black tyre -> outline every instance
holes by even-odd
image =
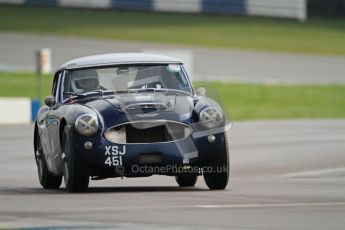
[[[195,185],[197,181],[198,176],[196,175],[177,175],[179,176],[175,176],[175,179],[177,183],[180,187],[191,187],[195,186]]]
[[[223,151],[218,154],[216,158],[212,160],[210,166],[203,174],[205,182],[211,191],[212,190],[224,190],[226,187],[228,183],[229,179],[229,170],[230,172],[228,155],[227,146],[226,146]]]
[[[89,171],[87,165],[83,164],[77,156],[72,147],[72,140],[70,132],[65,126],[62,140],[63,164],[63,175],[65,184],[67,191],[72,192],[70,193],[77,192],[84,192],[87,190],[89,183]]]
[[[41,143],[41,142],[40,138],[38,134],[36,134],[36,146],[35,159],[37,167],[38,173],[38,178],[41,185],[44,189],[57,189],[60,187],[62,180],[62,176],[55,176],[49,173],[46,162],[45,157]]]

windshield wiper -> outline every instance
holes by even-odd
[[[98,89],[100,90],[94,90],[89,92],[92,93],[100,93],[102,97],[103,96],[107,94],[114,94],[114,91],[112,90],[106,90]]]
[[[174,89],[158,88],[133,88],[135,89],[119,90],[115,91],[115,93],[124,93],[141,92],[171,92],[178,93],[182,94],[191,95],[191,94],[185,91]]]
[[[128,89],[129,92],[144,92],[151,91],[149,92],[154,92],[158,89],[152,88],[134,88],[132,89]]]
[[[70,92],[64,92],[65,95],[73,96],[78,97],[85,97],[88,96],[84,94],[86,93],[82,93]]]
[[[127,93],[140,92],[144,92],[148,91],[155,92],[156,89],[152,88],[142,88],[144,89],[140,88],[136,89],[137,88],[132,88],[134,89],[130,89],[118,90],[112,92],[117,93]]]
[[[70,92],[64,92],[65,95],[67,95],[83,98],[90,96],[101,94],[99,95],[103,96],[105,94],[109,94],[109,93],[113,94],[114,92],[111,90],[95,90],[91,91],[82,93]]]
[[[176,93],[185,94],[190,96],[192,94],[187,92],[186,91],[174,89],[158,89],[163,91],[166,92],[172,92]]]

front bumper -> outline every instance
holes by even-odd
[[[206,133],[200,133],[179,141],[162,143],[138,144],[115,144],[107,140],[101,135],[97,135],[93,137],[84,137],[74,134],[74,144],[75,152],[79,155],[79,159],[89,166],[91,173],[95,176],[122,176],[117,174],[121,174],[125,176],[139,176],[133,170],[143,166],[181,166],[185,165],[199,167],[207,166],[209,163],[218,153],[227,151],[227,143],[226,132],[219,132],[215,133],[210,131]],[[168,170],[163,172],[148,172],[145,174],[177,174]],[[208,135],[212,135],[216,138],[211,144],[208,140]],[[92,148],[88,149],[84,147],[86,142],[92,142]]]

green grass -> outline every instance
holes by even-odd
[[[345,85],[329,86],[322,86],[302,85],[298,86],[292,85],[273,85],[251,84],[223,83],[204,83],[196,82],[195,87],[202,86],[207,87],[207,95],[213,98],[220,103],[229,114],[231,119],[238,120],[269,119],[313,118],[345,118]],[[0,97],[27,97],[36,98],[36,81],[35,74],[29,73],[8,73],[0,72]],[[42,96],[50,94],[52,81],[52,77],[47,75],[42,77]]]
[[[293,52],[332,55],[345,55],[345,19],[311,19],[304,23],[289,20],[221,15],[182,14],[142,12],[110,11],[102,10],[98,11],[70,9],[35,7],[20,7],[0,6],[0,31],[18,31],[42,34],[55,34],[65,36],[75,36],[99,38],[103,39],[152,42],[212,47]]]
[[[275,85],[224,83],[217,82],[205,85],[208,90],[207,95],[216,99],[234,120],[268,119],[312,118],[345,118],[345,85],[325,85],[320,86],[314,85]]]
[[[24,97],[37,98],[36,79],[36,74],[32,73],[14,73],[0,72],[0,97]],[[47,75],[43,75],[41,78],[41,97],[42,102],[45,96],[51,94],[52,80],[53,82],[52,76]]]

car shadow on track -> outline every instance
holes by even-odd
[[[159,192],[196,192],[211,191],[206,188],[194,187],[186,187],[184,188],[176,186],[131,186],[129,187],[89,187],[85,193],[81,193],[79,194],[102,193],[138,193]],[[0,194],[13,195],[19,195],[48,194],[46,195],[53,194],[68,194],[64,187],[56,190],[47,190],[42,188],[36,187],[18,187],[16,188],[6,188],[0,189]]]
[[[191,192],[200,191],[209,191],[209,190],[205,188],[191,187],[184,187],[184,188],[176,186],[133,186],[129,187],[90,187],[87,191],[87,193],[108,193],[127,192],[125,193],[131,192],[135,193],[136,192],[167,192],[186,191],[193,191]]]

